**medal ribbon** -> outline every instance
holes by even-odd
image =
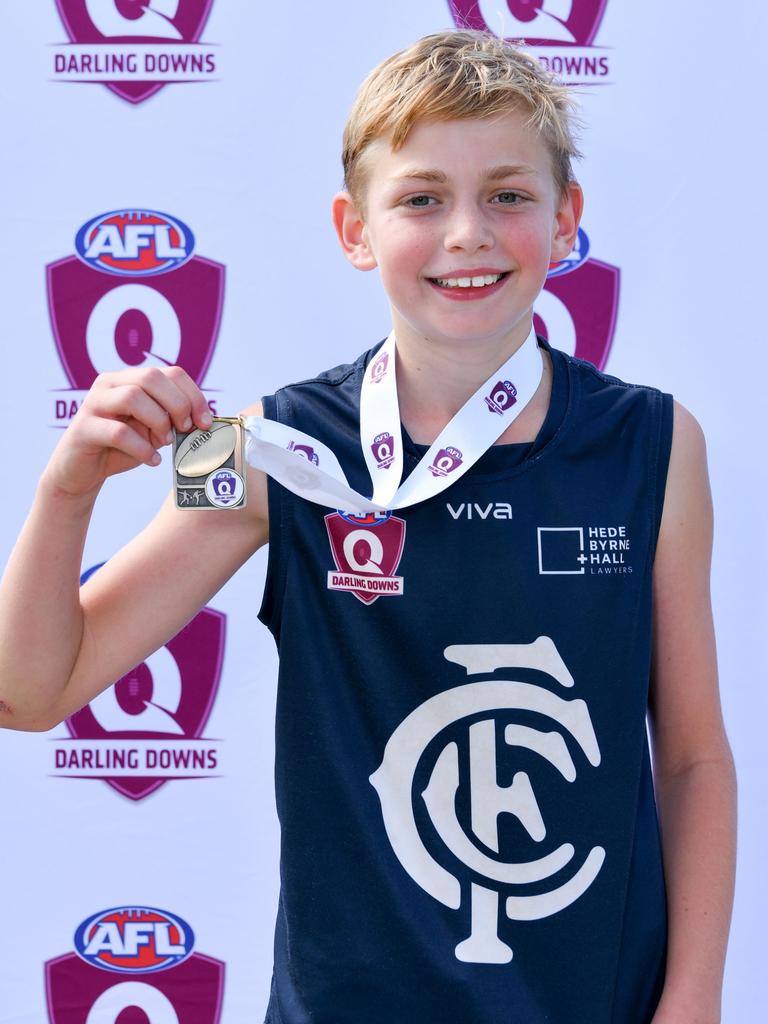
[[[246,456],[248,463],[270,475],[289,490],[310,501],[354,514],[388,511],[417,504],[443,491],[467,472],[528,404],[539,386],[544,367],[533,327],[524,343],[466,402],[436,439],[405,482],[401,484],[404,458],[395,369],[395,338],[393,332],[366,368],[361,391],[360,432],[362,451],[374,486],[370,499],[351,489],[336,456],[324,443],[292,427],[261,417],[246,417],[244,423],[247,437]]]

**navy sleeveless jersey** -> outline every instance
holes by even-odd
[[[261,618],[274,634],[280,654],[277,708],[276,796],[282,836],[281,882],[269,1024],[649,1024],[662,991],[666,951],[666,899],[646,726],[651,634],[651,572],[662,507],[672,432],[672,396],[610,377],[540,341],[554,363],[552,396],[546,420],[533,444],[494,445],[458,482],[430,500],[386,517],[344,517],[269,482],[270,554]],[[334,449],[354,489],[371,492],[358,434],[361,379],[375,348],[357,360],[265,398],[265,415],[306,432]],[[403,433],[406,475],[426,451]]]

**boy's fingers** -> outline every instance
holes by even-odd
[[[84,421],[81,430],[82,441],[98,449],[112,448],[141,463],[156,465],[158,453],[146,437],[142,436],[135,422],[102,418],[94,416]]]
[[[173,426],[180,431],[191,430],[193,420],[204,427],[210,425],[210,413],[206,422],[207,404],[200,390],[181,367],[149,368],[102,375],[94,386],[93,393],[96,401],[110,390],[114,390],[127,385],[137,385],[161,406],[168,414]]]
[[[165,373],[187,396],[191,404],[191,415],[194,422],[198,427],[209,427],[212,422],[212,418],[207,400],[197,385],[181,367],[173,366],[166,369]]]
[[[102,392],[94,402],[91,410],[94,415],[107,417],[122,418],[129,417],[146,427],[157,443],[156,447],[169,443],[172,426],[171,419],[165,409],[137,384],[126,384]]]

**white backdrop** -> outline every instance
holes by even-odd
[[[66,349],[74,350],[76,299],[66,288],[47,295],[46,267],[75,255],[75,234],[86,222],[108,211],[146,209],[177,217],[195,233],[195,255],[226,267],[222,315],[202,384],[220,412],[233,412],[278,386],[353,357],[388,332],[387,306],[376,276],[355,274],[339,252],[329,217],[329,200],[340,184],[340,133],[357,85],[374,63],[420,36],[453,25],[448,0],[392,0],[385,5],[336,0],[269,5],[213,1],[193,54],[208,54],[208,65],[135,104],[100,83],[64,81],[55,55],[72,53],[62,15],[86,4],[41,0],[2,6],[4,58],[0,92],[5,178],[2,194],[3,456],[5,479],[0,555],[4,562],[28,508],[37,479],[67,417],[57,418],[57,401],[78,401],[57,348],[49,301]],[[592,260],[621,271],[615,332],[606,337],[608,372],[670,391],[698,417],[707,435],[716,518],[713,582],[724,713],[739,773],[740,854],[737,897],[726,975],[723,1021],[738,1024],[763,1019],[763,851],[766,591],[765,470],[759,414],[765,406],[764,253],[762,51],[767,15],[760,4],[724,9],[712,0],[693,5],[608,3],[586,54],[606,58],[610,73],[578,87],[586,126],[579,176],[587,196],[584,224]],[[186,921],[194,933],[195,971],[214,961],[224,964],[224,983],[207,1016],[199,1008],[183,1021],[261,1021],[269,988],[279,840],[272,791],[272,741],[276,659],[269,633],[255,625],[266,559],[260,553],[210,604],[227,625],[218,689],[214,664],[193,685],[183,669],[181,682],[210,706],[191,710],[180,741],[210,757],[202,778],[169,779],[138,799],[101,778],[64,778],[55,754],[76,747],[66,724],[47,734],[0,733],[0,773],[4,792],[0,874],[0,1024],[85,1023],[90,1006],[67,1010],[53,962],[73,954],[77,926],[108,908],[159,908]],[[112,481],[100,499],[85,554],[84,571],[105,561],[151,517],[169,487],[168,465]],[[98,718],[72,724],[82,746],[102,751],[119,743],[93,727]],[[153,4],[175,19],[204,13],[204,0]],[[124,691],[138,723],[146,677]],[[553,344],[568,348],[553,316],[547,324]],[[560,4],[585,18],[600,3]],[[90,10],[114,10],[113,0],[88,0]],[[169,970],[145,977],[162,989]],[[541,44],[532,50],[550,56],[563,51]],[[173,1020],[154,1010],[149,1024]],[[147,669],[157,688],[163,668]],[[92,766],[79,774],[115,775]],[[46,996],[46,963],[54,990]],[[174,747],[158,737],[154,749]]]

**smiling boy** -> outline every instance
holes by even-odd
[[[718,1020],[734,868],[735,777],[719,705],[709,593],[711,511],[703,438],[694,418],[657,389],[626,384],[536,338],[531,318],[550,263],[567,257],[578,229],[583,197],[572,177],[568,96],[530,58],[493,38],[475,33],[442,33],[420,41],[376,68],[362,86],[345,131],[345,186],[332,205],[334,221],[345,255],[359,270],[379,269],[392,309],[393,335],[352,362],[277,392],[253,410],[251,460],[267,465],[271,437],[291,436],[290,451],[304,456],[298,476],[285,445],[275,440],[275,477],[287,458],[290,488],[249,469],[249,504],[243,511],[185,514],[166,503],[153,524],[78,591],[79,558],[94,500],[106,476],[156,458],[171,429],[210,426],[204,399],[182,370],[136,370],[100,378],[52,457],[2,586],[0,719],[11,728],[43,729],[61,721],[175,633],[257,547],[270,538],[269,570],[260,617],[274,633],[281,655],[277,711],[276,793],[282,831],[281,887],[268,1024],[715,1024]],[[316,497],[325,486],[370,495],[384,499],[325,509]],[[609,562],[623,572],[595,572],[604,562],[604,538],[617,538]],[[502,508],[512,515],[462,517],[461,508]],[[645,724],[651,714],[654,778]]]

